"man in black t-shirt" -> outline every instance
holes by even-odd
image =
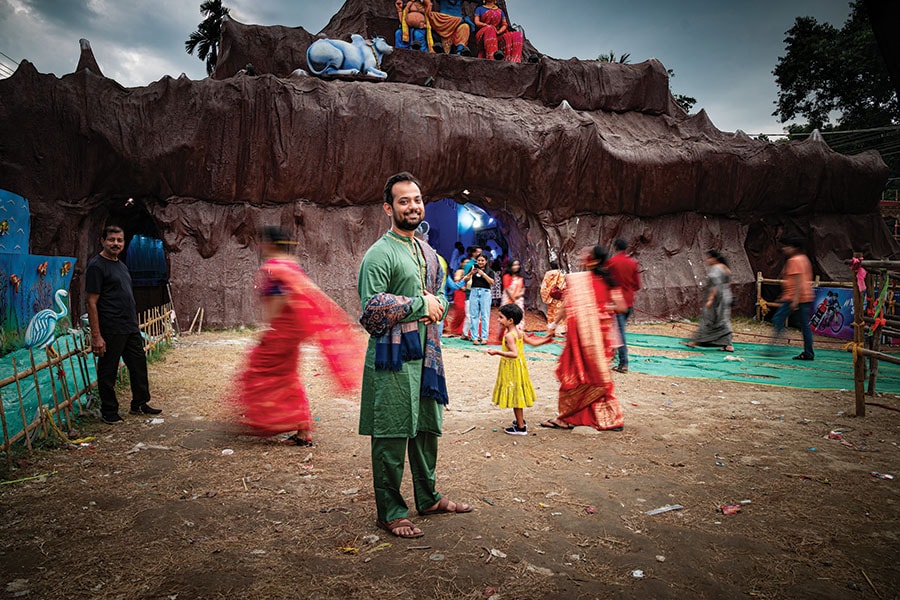
[[[136,310],[129,271],[119,256],[124,249],[124,233],[121,227],[110,225],[104,228],[101,240],[102,251],[89,261],[85,274],[85,288],[92,341],[92,351],[98,358],[97,370],[98,388],[101,404],[101,419],[110,425],[124,421],[118,413],[119,406],[115,391],[115,385],[120,357],[128,369],[132,396],[130,413],[135,414],[160,414],[161,410],[149,406],[150,395],[146,360]]]

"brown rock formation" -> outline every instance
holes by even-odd
[[[818,272],[825,278],[848,278],[843,262],[854,250],[880,257],[897,249],[876,212],[887,169],[876,152],[844,157],[820,141],[772,144],[717,130],[704,112],[688,117],[671,101],[664,67],[656,61],[627,65],[544,58],[537,64],[512,64],[399,50],[387,59],[388,82],[330,81],[286,75],[305,64],[305,48],[315,38],[301,28],[247,26],[231,21],[226,26],[216,78],[193,81],[166,77],[143,88],[125,88],[87,68],[61,78],[40,74],[25,60],[12,78],[0,81],[0,187],[28,197],[33,211],[34,253],[76,255],[82,270],[101,224],[111,218],[140,221],[120,205],[132,196],[165,243],[176,304],[183,317],[204,305],[209,326],[234,325],[255,320],[249,278],[258,263],[252,243],[258,223],[282,223],[299,235],[301,261],[316,281],[348,310],[357,311],[356,268],[365,249],[389,226],[379,206],[383,181],[394,171],[411,170],[422,178],[430,199],[467,196],[501,219],[514,253],[524,261],[531,305],[538,306],[536,290],[552,248],[566,261],[581,246],[623,237],[632,240],[643,268],[646,290],[637,298],[642,317],[697,314],[699,289],[704,277],[703,249],[719,247],[731,257],[736,281],[748,295],[757,270],[774,277],[780,265],[775,240],[782,230],[808,236]],[[330,34],[385,29],[383,3],[349,0],[326,28]],[[228,76],[251,62],[261,76]],[[76,268],[75,294],[81,284]]]

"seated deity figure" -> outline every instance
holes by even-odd
[[[422,2],[415,0],[396,0],[395,5],[397,9],[401,27],[395,33],[395,47],[407,49],[420,50],[431,53],[433,45],[432,33],[427,15],[426,2],[430,5],[430,0]]]
[[[483,5],[475,9],[476,40],[478,45],[478,57],[493,60],[504,60],[508,62],[521,62],[524,38],[522,32],[509,30],[508,21],[505,14],[493,0],[484,0]]]
[[[471,55],[467,45],[471,33],[470,26],[465,22],[461,12],[461,0],[444,0],[445,5],[452,10],[451,4],[456,4],[459,15],[450,14],[434,10],[432,0],[395,0],[401,26],[395,34],[395,47],[420,50],[427,52],[449,52],[466,56]],[[435,43],[434,32],[440,37],[440,41]]]

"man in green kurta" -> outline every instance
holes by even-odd
[[[360,267],[358,289],[363,309],[362,322],[371,335],[368,345],[363,377],[359,433],[371,437],[371,451],[378,526],[399,537],[412,538],[424,535],[408,518],[409,512],[400,490],[407,453],[412,474],[416,507],[420,515],[471,511],[471,506],[446,500],[435,489],[438,439],[441,435],[443,406],[447,401],[440,351],[440,339],[437,326],[444,317],[448,306],[441,284],[443,277],[434,249],[414,237],[415,230],[424,219],[424,203],[418,181],[408,173],[400,173],[388,179],[384,191],[384,211],[391,219],[391,229],[369,248]]]

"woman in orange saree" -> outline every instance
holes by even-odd
[[[560,383],[558,399],[558,416],[540,424],[544,427],[559,429],[570,429],[576,426],[589,426],[599,430],[621,430],[624,425],[624,417],[619,403],[614,394],[614,387],[609,365],[616,347],[620,345],[614,313],[627,310],[621,293],[603,266],[608,255],[600,245],[586,250],[582,258],[586,271],[569,274],[566,278],[564,302],[557,319],[567,318],[567,336],[556,372]],[[553,322],[548,327],[552,334],[557,322]]]
[[[260,249],[264,262],[257,274],[255,288],[261,300],[264,321],[268,323],[257,344],[249,353],[245,366],[237,378],[237,403],[240,414],[239,420],[252,435],[269,436],[291,431],[297,432],[286,440],[289,444],[304,446],[312,445],[311,434],[314,428],[307,396],[298,368],[300,364],[300,344],[314,342],[319,346],[321,355],[340,390],[349,394],[360,387],[364,350],[363,339],[358,329],[346,313],[311,281],[287,250],[288,245],[293,244],[279,228],[268,226],[262,229]]]

